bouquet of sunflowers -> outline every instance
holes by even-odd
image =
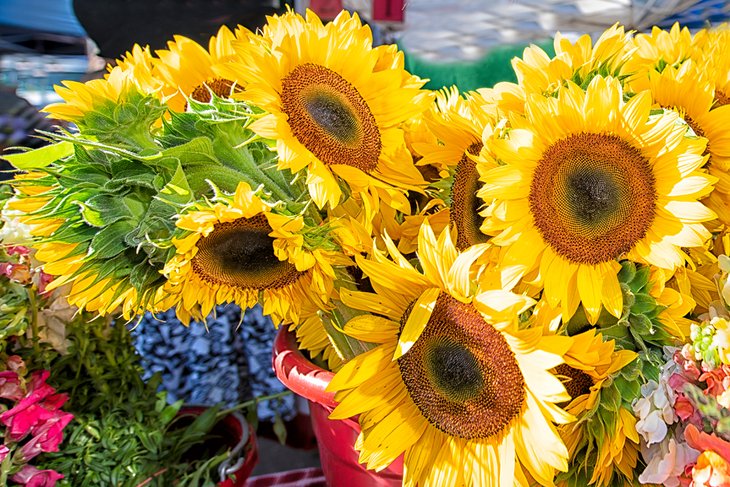
[[[730,135],[730,29],[629,32],[615,25],[594,42],[586,35],[573,42],[557,34],[552,57],[534,45],[512,62],[518,81],[467,93],[425,90],[424,81],[404,70],[403,54],[391,45],[373,47],[370,29],[345,11],[329,24],[290,12],[271,18],[260,33],[222,28],[206,48],[179,35],[159,52],[136,46],[101,79],[57,88],[64,102],[45,107],[52,117],[74,123],[78,130],[44,134],[55,142],[42,149],[6,156],[19,169],[10,206],[31,229],[36,256],[55,278],[50,287],[68,286],[68,302],[89,311],[126,317],[174,308],[182,321],[205,319],[218,303],[260,304],[274,322],[295,332],[301,348],[336,372],[329,386],[338,403],[332,419],[356,417],[362,430],[355,446],[368,469],[381,470],[403,455],[405,486],[478,485],[730,485],[730,341],[729,313]]]

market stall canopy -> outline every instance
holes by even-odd
[[[84,50],[84,38],[86,34],[74,14],[72,7],[72,0],[0,0],[0,53],[30,53],[34,52],[72,54],[82,54]]]
[[[398,43],[407,53],[428,60],[452,61],[480,59],[495,46],[508,44],[517,45],[548,39],[557,31],[567,34],[597,33],[619,21],[628,28],[641,31],[649,29],[654,25],[665,25],[666,19],[690,11],[686,17],[676,17],[681,21],[691,20],[698,28],[708,19],[716,21],[727,18],[730,8],[725,1],[693,0],[496,0],[488,2],[481,0],[461,0],[457,2],[445,2],[441,0],[410,0],[407,4],[405,27]]]

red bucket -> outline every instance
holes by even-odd
[[[255,436],[255,432],[252,427],[239,412],[233,412],[223,417],[213,429],[228,439],[226,441],[231,450],[230,456],[219,466],[218,473],[222,480],[218,483],[216,487],[243,487],[258,461],[258,451]],[[204,406],[186,405],[179,410],[178,416],[196,416],[208,409]]]
[[[359,425],[355,418],[344,420],[330,420],[328,416],[336,405],[334,394],[324,391],[334,374],[317,366],[310,361],[298,350],[295,335],[284,327],[280,327],[274,344],[273,363],[277,378],[292,391],[308,400],[313,428],[318,440],[318,445],[323,472],[329,486],[368,487],[394,487],[402,485],[403,467],[402,455],[387,468],[379,472],[368,470],[358,462],[358,452],[353,448],[360,431]]]

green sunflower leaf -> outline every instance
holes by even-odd
[[[69,156],[74,153],[74,147],[72,143],[64,141],[25,152],[14,154],[2,155],[2,158],[10,162],[15,168],[23,170],[37,169],[48,166],[52,163]]]
[[[634,263],[627,260],[621,261],[621,269],[618,274],[618,278],[620,282],[624,283],[628,283],[632,281],[636,274],[636,267]]]
[[[207,137],[199,136],[179,146],[170,147],[161,152],[162,158],[173,158],[177,159],[184,169],[190,166],[199,166],[222,165],[216,156],[211,140]]]
[[[133,267],[129,277],[131,285],[138,290],[145,289],[149,289],[151,284],[153,284],[159,281],[161,283],[164,279],[160,272],[161,269],[146,262],[143,262]]]
[[[92,218],[92,221],[87,220],[88,223],[95,226],[100,226],[109,225],[117,221],[124,219],[139,221],[143,218],[145,210],[145,205],[133,196],[117,197],[119,196],[104,194],[99,194],[91,198],[82,206],[85,219]],[[100,220],[101,224],[97,224]]]
[[[643,266],[637,269],[635,276],[629,284],[630,289],[631,287],[632,292],[637,293],[644,289],[647,284],[649,280],[650,270],[648,266]]]
[[[157,202],[174,207],[176,209],[181,208],[194,200],[194,196],[185,173],[179,164],[172,177],[154,198],[154,200],[151,204],[145,217],[148,218],[156,215],[155,209],[160,207],[154,203]]]
[[[637,380],[628,380],[623,376],[620,375],[615,378],[614,383],[622,399],[630,404],[632,400],[641,397],[641,383]]]
[[[115,256],[127,249],[125,242],[125,236],[130,232],[134,230],[136,226],[127,220],[119,220],[105,227],[92,238],[90,248],[90,257],[98,259],[107,259]]]
[[[657,305],[656,301],[651,295],[643,293],[636,293],[634,296],[634,303],[631,308],[631,312],[637,314],[641,314],[649,312],[654,311]]]

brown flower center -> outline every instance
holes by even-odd
[[[450,222],[457,230],[456,248],[462,251],[474,244],[486,242],[489,238],[479,230],[483,219],[478,213],[483,202],[476,195],[479,188],[479,175],[474,161],[465,153],[458,163],[455,170],[451,193],[452,204],[450,211]],[[469,146],[467,150],[468,154],[477,155],[481,150],[483,145],[479,142]]]
[[[282,89],[281,93],[283,110],[289,117],[289,125],[296,139],[325,164],[332,165],[339,164],[353,166],[368,174],[376,168],[382,147],[379,129],[367,103],[353,85],[335,72],[323,66],[308,63],[296,67],[282,81]]]
[[[191,98],[202,103],[209,103],[212,99],[211,91],[217,96],[223,98],[227,98],[235,91],[242,91],[241,87],[237,85],[234,87],[234,82],[221,78],[214,78],[199,85],[194,88],[190,95]]]
[[[273,238],[268,235],[272,230],[264,216],[260,214],[250,218],[242,218],[229,222],[217,224],[209,235],[200,239],[197,244],[198,251],[192,260],[192,268],[201,279],[214,285],[225,285],[241,289],[255,289],[259,290],[284,287],[295,282],[303,273],[297,271],[294,265],[286,261],[281,261],[275,256],[273,248]]]
[[[447,434],[466,439],[483,439],[492,437],[506,431],[523,410],[526,396],[524,379],[514,354],[503,335],[486,321],[472,305],[461,303],[452,297],[442,293],[438,298],[430,319],[418,340],[407,353],[397,360],[402,378],[410,396],[425,418],[435,427]],[[401,321],[402,329],[411,311],[407,310]]]
[[[613,260],[629,250],[645,236],[653,221],[655,213],[656,195],[654,176],[649,162],[637,148],[615,135],[579,133],[558,141],[546,150],[535,171],[530,190],[529,201],[535,224],[544,239],[554,251],[569,261],[582,264],[596,264]]]
[[[582,395],[590,393],[590,389],[594,384],[593,380],[586,372],[571,367],[566,364],[561,364],[554,369],[555,373],[561,380],[572,400]]]

